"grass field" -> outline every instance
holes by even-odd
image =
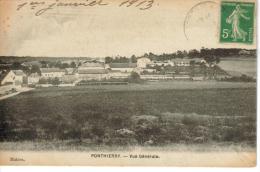
[[[236,72],[238,73],[247,75],[251,77],[256,78],[257,68],[257,63],[256,58],[244,58],[235,57],[231,58],[225,58],[221,59],[221,61],[218,65],[223,69],[226,71]]]
[[[212,143],[219,145],[235,145],[240,148],[242,144],[254,148],[256,139],[256,92],[255,83],[217,83],[207,82],[199,84],[196,82],[178,82],[178,84],[168,82],[166,83],[156,83],[140,85],[116,86],[94,86],[66,88],[46,88],[33,90],[5,100],[0,101],[0,149],[11,149],[10,145],[15,145],[22,149],[26,149],[25,143],[31,143],[28,149],[36,149],[33,143],[38,143],[38,149],[55,149],[59,147],[64,147],[67,149],[81,149],[85,147],[102,146],[104,147],[119,146],[125,147],[130,146],[154,146],[185,145],[209,145]]]

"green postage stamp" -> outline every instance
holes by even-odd
[[[255,3],[247,2],[231,2],[223,1],[221,4],[221,13],[220,42],[241,43],[246,43],[250,44],[253,43],[254,31],[254,15]]]

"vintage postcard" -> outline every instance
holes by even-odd
[[[250,0],[122,0],[0,0],[0,165],[7,165],[110,166],[168,166],[191,167],[256,167],[256,73],[257,69],[256,40],[256,0]]]

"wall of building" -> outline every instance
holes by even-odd
[[[60,78],[66,73],[62,72],[50,72],[48,73],[42,73],[42,77],[47,78],[56,78],[54,77]]]

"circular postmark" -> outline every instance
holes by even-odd
[[[213,1],[203,1],[196,4],[187,12],[183,25],[183,31],[186,39],[189,40],[193,37],[197,39],[197,38],[201,38],[202,33],[203,34],[208,35],[215,35],[217,31],[216,30],[217,27],[213,27],[218,25],[218,15],[219,7],[217,2]]]

